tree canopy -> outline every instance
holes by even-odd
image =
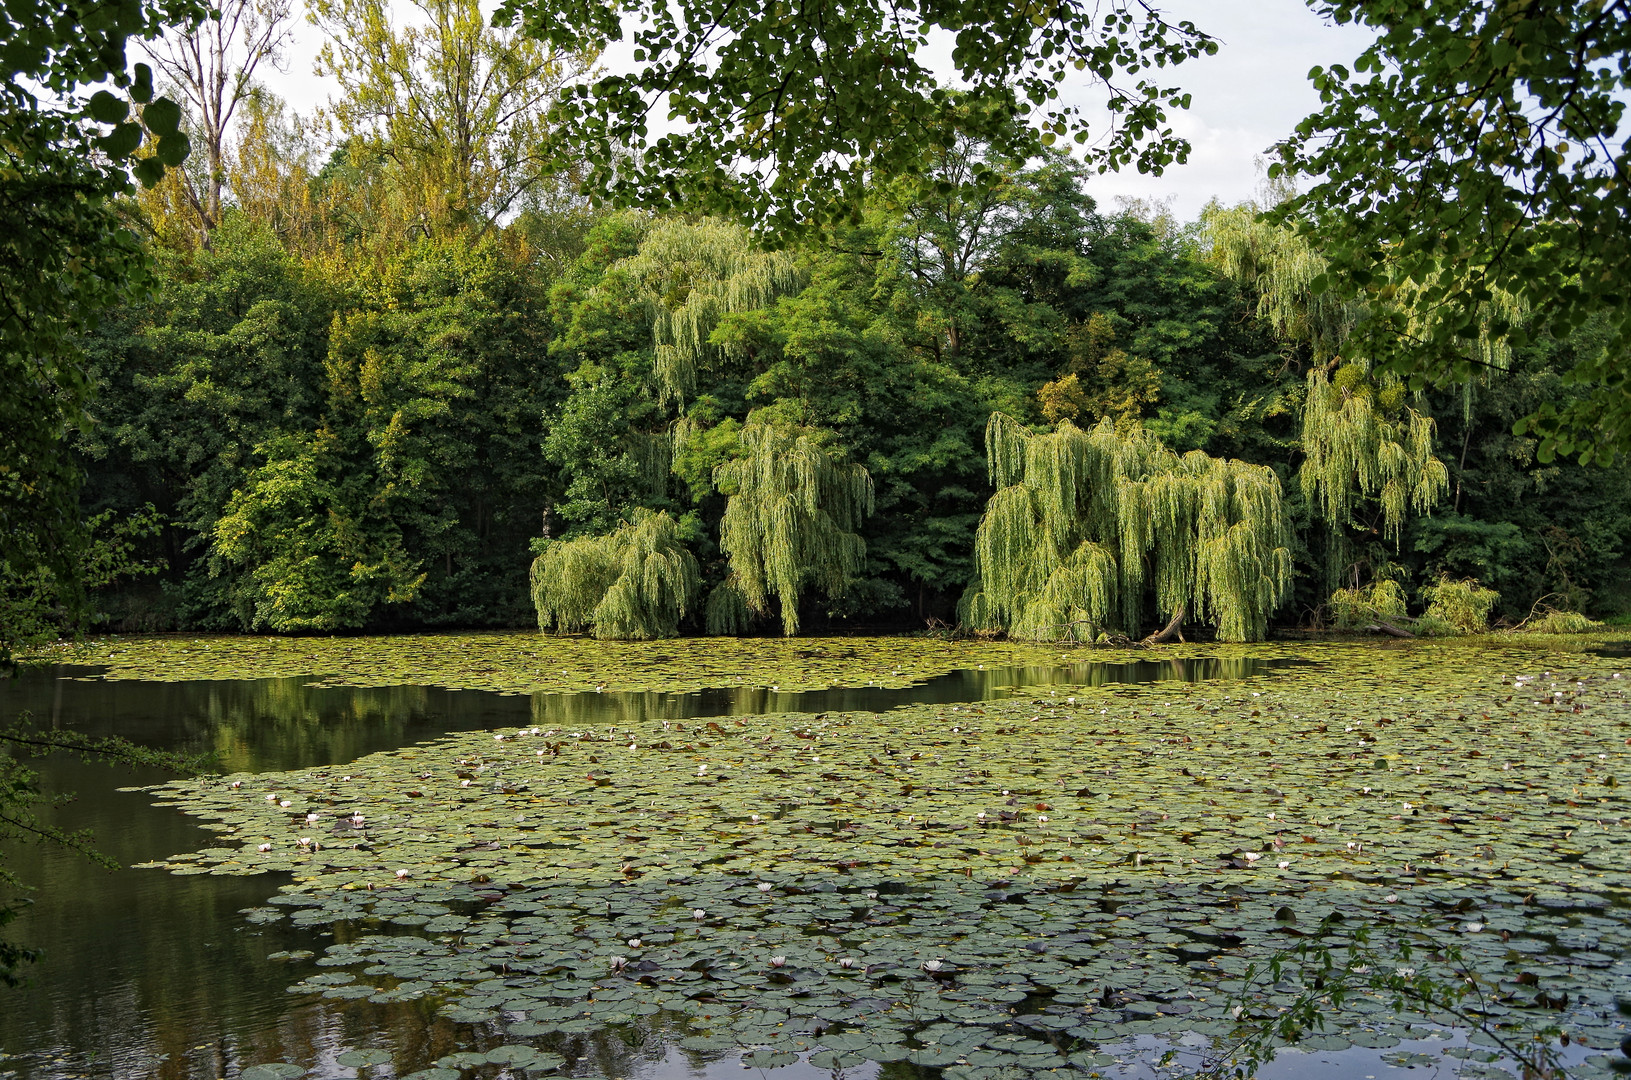
[[[1539,459],[1575,455],[1585,464],[1631,449],[1631,307],[1622,281],[1631,250],[1631,143],[1624,125],[1627,91],[1631,89],[1631,19],[1623,2],[1573,0],[1543,5],[1487,0],[1314,0],[1314,9],[1340,23],[1359,22],[1378,30],[1377,41],[1351,65],[1312,70],[1323,106],[1282,143],[1271,174],[1307,179],[1309,187],[1280,211],[1315,235],[1330,266],[1315,288],[1365,301],[1372,317],[1361,325],[1364,355],[1417,388],[1466,380],[1488,369],[1477,343],[1489,331],[1519,347],[1545,334],[1561,339],[1593,320],[1605,327],[1600,351],[1577,357],[1566,379],[1590,392],[1541,403],[1518,424],[1539,437]],[[1501,311],[1491,323],[1489,305],[1503,291],[1531,313],[1526,321]],[[1408,291],[1409,304],[1388,303]]]
[[[562,101],[552,139],[591,161],[584,187],[624,204],[683,206],[793,232],[807,224],[857,218],[869,178],[922,173],[932,152],[972,135],[1023,159],[1059,138],[1072,138],[1106,169],[1130,165],[1154,174],[1187,157],[1188,143],[1168,128],[1168,110],[1187,107],[1188,94],[1155,78],[1153,73],[1217,47],[1189,21],[1169,23],[1150,5],[1119,0],[1106,4],[1069,2],[1044,11],[990,0],[885,7],[860,0],[827,0],[795,6],[772,0],[741,4],[701,0],[655,5],[646,0],[509,0],[496,16],[564,52],[594,52],[610,42],[629,42],[636,71],[602,74]],[[1106,131],[1090,130],[1083,110],[1060,99],[1059,85],[1077,72],[1102,87],[1111,121]],[[947,90],[925,55],[935,34],[950,35],[959,91]],[[995,178],[982,167],[968,177],[975,187]]]
[[[977,580],[962,604],[969,622],[1028,638],[1093,640],[1108,630],[1140,635],[1150,589],[1159,618],[1177,624],[1189,613],[1198,621],[1213,621],[1224,640],[1262,640],[1270,618],[1289,591],[1292,570],[1288,524],[1279,479],[1269,468],[1215,458],[1196,450],[1180,457],[1135,422],[1119,426],[1108,416],[1088,432],[1065,420],[1051,433],[1035,434],[998,412],[987,427],[987,452],[994,493],[976,536]]]

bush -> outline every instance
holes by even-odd
[[[1357,629],[1372,623],[1397,621],[1406,618],[1405,596],[1399,584],[1391,580],[1380,580],[1363,587],[1335,590],[1328,601],[1337,629]]]
[[[1454,580],[1441,576],[1435,584],[1422,588],[1422,597],[1427,604],[1424,621],[1431,620],[1447,624],[1459,633],[1480,633],[1487,629],[1490,611],[1500,599],[1497,591],[1480,586],[1475,579]]]
[[[1552,609],[1541,619],[1529,621],[1522,628],[1523,632],[1538,633],[1573,634],[1596,632],[1606,629],[1606,624],[1595,621],[1577,612]]]

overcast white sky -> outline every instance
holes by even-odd
[[[1265,149],[1316,108],[1319,100],[1305,78],[1311,66],[1350,62],[1369,42],[1370,36],[1360,29],[1326,25],[1299,0],[1159,0],[1159,6],[1172,18],[1188,18],[1223,42],[1217,55],[1190,61],[1167,74],[1193,94],[1193,108],[1174,117],[1173,128],[1192,142],[1193,150],[1188,164],[1172,168],[1159,179],[1130,172],[1097,177],[1090,190],[1107,208],[1120,196],[1171,201],[1174,213],[1182,220],[1192,219],[1214,195],[1229,204],[1252,197],[1260,181],[1258,161]],[[270,72],[268,82],[296,111],[309,116],[328,98],[333,88],[314,74],[313,63],[320,39],[315,28],[301,22],[284,73]]]

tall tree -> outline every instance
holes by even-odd
[[[75,499],[80,474],[67,453],[70,432],[85,425],[90,389],[80,337],[112,306],[138,293],[147,284],[148,256],[115,201],[133,190],[132,176],[149,185],[185,158],[188,147],[177,104],[154,96],[151,69],[126,63],[126,43],[201,14],[191,0],[102,4],[63,0],[6,0],[0,8],[0,562],[25,579],[39,569],[56,579],[62,598],[76,608],[78,564],[87,539]],[[107,87],[88,93],[98,83],[111,83],[142,107],[134,117],[127,100]],[[0,635],[0,661],[9,658],[11,644]]]
[[[785,253],[762,250],[744,228],[709,218],[696,223],[673,219],[656,222],[641,245],[639,253],[622,267],[645,297],[651,312],[656,376],[664,398],[682,405],[694,395],[699,369],[711,362],[746,359],[730,342],[711,341],[711,335],[725,315],[769,307],[780,296],[797,291],[806,281],[796,262]]]
[[[1289,359],[1309,364],[1303,410],[1299,487],[1327,526],[1326,580],[1333,587],[1365,564],[1378,572],[1389,560],[1372,540],[1391,540],[1397,551],[1407,514],[1429,514],[1447,492],[1447,471],[1434,452],[1435,424],[1419,397],[1412,408],[1405,384],[1387,369],[1377,373],[1362,351],[1370,339],[1355,330],[1380,316],[1409,309],[1409,287],[1362,304],[1319,286],[1332,272],[1325,256],[1304,234],[1271,221],[1248,204],[1233,208],[1209,207],[1203,225],[1213,265],[1257,294],[1257,315],[1278,337]],[[1474,339],[1482,333],[1485,352],[1494,358],[1502,346],[1487,330],[1496,299],[1493,295],[1480,306]]]
[[[829,597],[842,597],[865,560],[866,544],[856,531],[873,507],[873,484],[865,467],[845,462],[822,431],[766,422],[750,422],[740,430],[741,455],[718,466],[715,482],[729,498],[720,525],[720,548],[729,558],[729,576],[709,599],[708,614],[711,632],[738,632],[743,608],[756,614],[768,613],[774,596],[785,634],[796,634],[800,625],[800,600],[812,585]]]
[[[563,86],[585,74],[596,49],[588,42],[556,47],[489,24],[477,0],[414,0],[424,24],[395,26],[387,0],[314,0],[309,18],[330,35],[319,53],[318,70],[338,80],[341,95],[325,111],[336,132],[349,141],[350,154],[387,160],[398,200],[396,212],[404,228],[489,228],[515,210],[547,180],[546,167],[577,159],[573,152],[546,159],[541,152],[548,108],[557,103]]]
[[[205,244],[221,220],[227,186],[230,124],[255,88],[257,72],[263,65],[277,67],[291,35],[292,0],[211,0],[204,19],[168,30],[159,40],[143,45],[163,80],[185,100],[196,154],[176,172],[175,181],[196,221]]]

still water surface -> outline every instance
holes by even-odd
[[[399,1065],[420,1068],[468,1043],[470,1031],[437,1016],[430,1004],[383,1005],[309,1000],[285,992],[297,975],[267,955],[284,950],[323,950],[329,934],[287,925],[250,926],[239,911],[263,903],[285,880],[281,877],[176,876],[153,870],[105,870],[73,855],[39,846],[6,853],[17,877],[40,886],[38,903],[8,932],[45,953],[22,990],[0,990],[0,1078],[229,1078],[251,1063],[297,1061],[321,1078],[357,1075],[334,1059],[354,1047],[388,1047]],[[451,732],[528,724],[574,724],[783,712],[880,711],[909,704],[973,702],[1009,696],[1013,688],[1249,677],[1286,661],[1196,660],[959,671],[908,689],[841,689],[795,693],[743,688],[684,694],[634,693],[515,696],[422,687],[314,688],[303,678],[181,683],[101,682],[74,668],[32,673],[0,686],[0,717],[28,710],[41,722],[189,753],[214,753],[224,771],[270,771],[339,764]],[[46,794],[77,793],[53,817],[64,829],[93,829],[98,847],[126,866],[206,846],[210,835],[178,811],[149,805],[149,795],[116,789],[169,779],[158,772],[118,770],[57,756],[40,764]],[[744,1074],[735,1057],[681,1052],[657,1030],[635,1028],[583,1039],[567,1072],[584,1077],[724,1080]],[[1321,1067],[1321,1077],[1365,1076],[1379,1067],[1362,1052],[1343,1068]],[[776,1070],[776,1080],[811,1080],[832,1074],[803,1064]],[[1294,1076],[1309,1064],[1289,1057],[1262,1075]],[[870,1064],[845,1080],[865,1080],[879,1069]]]

